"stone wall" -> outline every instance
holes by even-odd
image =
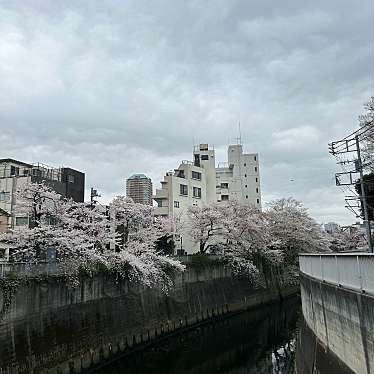
[[[10,308],[0,322],[0,374],[74,373],[81,372],[111,355],[123,349],[133,339],[139,339],[162,324],[169,327],[183,320],[191,323],[208,310],[214,309],[217,313],[227,307],[233,311],[278,299],[279,291],[272,289],[266,290],[253,288],[248,281],[233,278],[228,270],[219,264],[210,267],[191,268],[175,278],[175,286],[168,296],[157,290],[149,289],[123,281],[115,282],[110,276],[98,275],[92,278],[81,279],[79,287],[71,289],[63,282],[53,278],[42,281],[31,281],[18,289]],[[0,290],[0,309],[6,300]],[[284,294],[295,292],[295,288],[284,290]]]
[[[306,325],[303,329],[304,333],[302,337],[305,344],[298,344],[297,363],[297,374],[309,374],[317,370],[320,374],[328,373],[341,374],[346,373],[369,374],[374,372],[374,298],[360,292],[356,292],[315,280],[306,276],[301,276],[301,293],[303,314]],[[307,341],[307,336],[311,336],[309,328],[314,336]]]

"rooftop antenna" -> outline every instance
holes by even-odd
[[[237,144],[242,145],[242,141],[241,130],[241,125],[239,120],[238,127],[239,136],[236,138]]]

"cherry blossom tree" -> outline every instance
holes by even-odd
[[[201,253],[206,253],[210,247],[218,242],[222,234],[222,208],[217,204],[213,204],[211,205],[205,205],[201,207],[195,206],[189,208],[188,213],[188,218],[189,234],[193,239],[193,240],[199,244],[199,249]]]
[[[268,247],[281,250],[285,257],[285,261],[291,263],[295,263],[299,253],[306,252],[321,252],[328,250],[328,243],[320,227],[314,219],[310,217],[306,209],[302,203],[292,198],[284,198],[272,201],[269,205],[269,209],[264,213],[265,217],[268,222],[269,232],[269,240]]]
[[[341,230],[334,232],[330,233],[326,233],[326,237],[328,241],[329,245],[329,249],[334,252],[348,252],[364,250],[362,249],[367,247],[367,243],[365,238],[365,234],[357,230],[341,229]]]
[[[98,267],[106,269],[117,276],[142,283],[148,286],[157,286],[166,289],[171,285],[173,271],[184,271],[184,266],[178,261],[164,255],[156,250],[156,240],[170,231],[170,222],[154,217],[152,207],[136,204],[123,197],[117,197],[110,205],[108,214],[107,210],[98,204],[77,203],[70,200],[63,199],[43,184],[30,184],[19,191],[17,199],[18,209],[33,215],[35,224],[16,228],[3,235],[0,240],[7,242],[12,249],[14,259],[35,263],[46,259],[46,254],[49,249],[54,248],[57,254],[56,259],[60,266],[66,272],[76,276],[80,269],[91,270]]]

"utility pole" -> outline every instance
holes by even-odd
[[[348,159],[338,162],[344,169],[344,165],[354,164],[355,166],[354,170],[345,171],[335,174],[336,186],[356,186],[359,181],[361,188],[361,192],[358,197],[355,192],[351,191],[356,196],[346,196],[346,208],[355,213],[357,217],[363,216],[363,220],[366,228],[368,247],[368,252],[373,253],[373,245],[372,240],[367,198],[366,193],[364,179],[364,174],[363,170],[365,166],[362,160],[360,142],[368,138],[369,134],[373,131],[374,123],[371,122],[367,124],[341,140],[335,141],[329,144],[329,153],[336,157],[344,154]],[[357,158],[349,158],[348,155],[353,154],[357,154]],[[361,209],[361,215],[356,213],[354,209]],[[355,200],[358,205],[353,205]]]
[[[369,251],[371,253],[373,253],[373,246],[372,241],[371,228],[368,211],[367,201],[365,188],[364,181],[363,167],[362,163],[360,145],[359,141],[359,137],[357,134],[355,137],[357,152],[357,167],[360,174],[361,197],[362,207],[363,205],[364,217],[364,221],[366,228],[368,241]]]

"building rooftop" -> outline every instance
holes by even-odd
[[[32,167],[32,165],[27,163],[22,162],[14,159],[8,158],[2,158],[4,159],[0,159],[0,163],[13,163],[28,167]]]
[[[149,179],[145,174],[139,173],[141,174],[134,174],[128,178],[129,180],[136,179]]]

